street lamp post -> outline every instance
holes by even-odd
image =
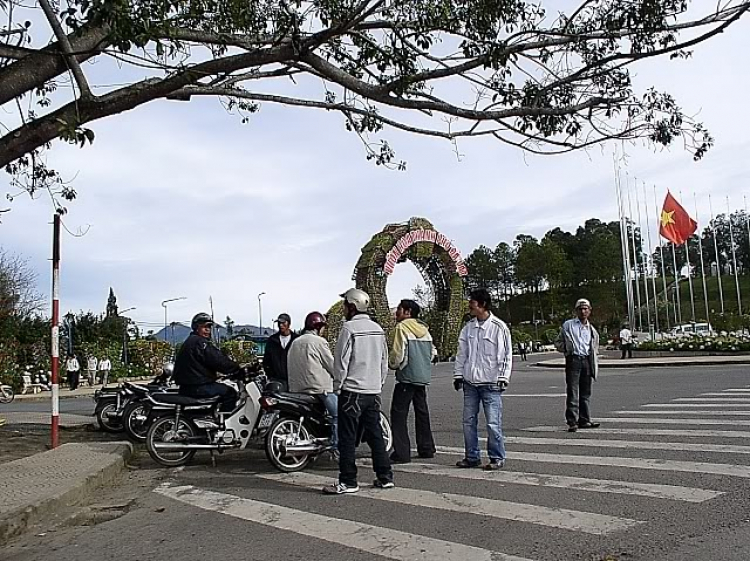
[[[258,294],[258,298],[259,320],[259,335],[262,336],[262,314],[261,297],[267,293],[263,292],[262,292]]]
[[[127,337],[129,323],[130,323],[129,319],[125,318],[124,324],[123,343],[123,353],[122,358],[124,366],[128,366],[128,335]],[[125,313],[136,309],[136,307],[131,307],[126,309],[119,312],[119,316]]]
[[[164,308],[165,312],[164,311],[165,316],[164,323],[164,338],[166,342],[167,336],[168,320],[167,303],[186,299],[186,297],[177,297],[175,298],[167,299],[161,302],[161,304]],[[174,340],[172,340],[172,345],[174,345]],[[174,339],[174,337],[171,338]]]

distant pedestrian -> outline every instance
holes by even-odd
[[[107,355],[104,356],[99,362],[100,382],[101,380],[102,385],[107,385],[109,376],[112,368],[112,364]]]
[[[281,313],[275,321],[278,325],[279,331],[270,336],[266,343],[263,359],[263,366],[269,380],[282,384],[284,392],[288,387],[288,373],[287,362],[288,352],[291,344],[297,336],[291,330],[291,317],[285,313]]]
[[[363,438],[371,448],[372,466],[376,476],[372,486],[383,489],[394,488],[393,475],[380,424],[381,406],[381,393],[388,371],[388,356],[387,341],[382,328],[370,318],[367,312],[370,302],[369,295],[363,291],[353,288],[342,295],[345,318],[334,350],[334,390],[340,390],[338,402],[339,478],[337,482],[322,489],[325,494],[345,494],[358,492],[357,469],[355,457],[357,436],[361,426]]]
[[[589,320],[591,312],[591,305],[588,299],[583,298],[576,301],[575,310],[577,317],[566,321],[554,343],[556,349],[565,354],[566,396],[566,405],[565,416],[569,432],[574,432],[578,429],[598,428],[600,424],[591,421],[590,402],[592,390],[592,383],[598,373],[598,363],[597,352],[599,344],[599,335]]]
[[[98,361],[96,357],[92,355],[88,357],[87,362],[87,379],[89,386],[93,386],[96,379],[98,366]]]
[[[521,341],[519,341],[518,345],[518,349],[521,361],[525,361],[527,360],[527,356],[526,343]]]
[[[66,363],[66,371],[69,388],[71,390],[76,390],[79,384],[80,366],[78,361],[75,355],[68,355]]]
[[[625,359],[627,353],[627,358],[632,358],[633,336],[632,332],[629,328],[628,324],[623,324],[622,328],[619,333],[621,354],[621,359]]]
[[[437,354],[427,325],[419,319],[421,308],[414,300],[404,299],[399,304],[395,312],[396,325],[392,351],[389,355],[389,367],[396,371],[396,380],[391,403],[391,419],[393,438],[393,451],[390,458],[393,463],[407,463],[411,461],[411,447],[407,423],[410,406],[414,405],[417,453],[420,458],[433,458],[436,451],[430,424],[430,419],[427,398],[427,387],[430,383],[432,371],[432,358]]]
[[[461,468],[473,468],[481,465],[478,437],[478,417],[480,401],[483,406],[488,436],[487,442],[489,463],[484,466],[484,470],[498,470],[504,466],[506,455],[502,427],[502,394],[508,386],[512,364],[512,347],[510,331],[504,322],[492,314],[492,301],[489,292],[483,288],[471,292],[469,298],[469,308],[472,319],[461,329],[454,371],[454,387],[456,391],[464,389],[463,421],[465,457],[455,465]]]

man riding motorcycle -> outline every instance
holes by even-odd
[[[179,394],[190,397],[201,398],[221,396],[221,411],[232,411],[237,400],[237,392],[226,384],[217,383],[218,373],[233,374],[241,369],[240,365],[226,356],[210,341],[211,329],[213,322],[212,317],[205,313],[197,313],[190,322],[192,331],[181,347],[174,364],[174,380],[179,386]]]

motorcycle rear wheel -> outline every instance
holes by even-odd
[[[148,417],[148,406],[143,401],[133,401],[126,406],[123,412],[122,421],[125,431],[129,438],[136,442],[145,442],[149,427],[147,423]]]
[[[380,415],[380,425],[383,436],[385,447],[386,452],[390,452],[392,448],[393,438],[391,426],[389,420],[381,410]]]
[[[117,409],[117,405],[116,401],[100,401],[96,408],[95,413],[98,425],[103,431],[111,433],[118,433],[123,431],[123,424],[109,417],[109,413],[116,413]]]
[[[0,389],[0,403],[5,404],[9,404],[14,400],[15,394],[13,390],[10,386],[2,386]]]
[[[290,439],[296,434],[299,440],[310,440],[310,434],[303,424],[301,425],[298,419],[292,419],[283,417],[276,420],[266,435],[265,446],[265,453],[270,463],[279,471],[287,473],[301,471],[311,462],[314,456],[308,453],[293,456],[282,454],[280,445],[286,440]]]
[[[154,461],[166,467],[176,467],[184,465],[190,461],[195,454],[197,450],[187,450],[169,451],[157,449],[153,444],[162,443],[172,443],[187,442],[195,437],[197,430],[192,421],[186,418],[181,418],[177,427],[173,417],[169,416],[157,419],[148,430],[146,438],[146,446],[149,454]]]

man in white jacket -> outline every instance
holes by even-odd
[[[393,473],[380,426],[381,393],[388,371],[388,356],[387,341],[383,329],[367,315],[370,300],[368,294],[361,290],[352,288],[342,295],[346,320],[341,329],[334,352],[334,390],[339,390],[338,413],[339,481],[322,489],[325,494],[355,493],[359,491],[355,458],[357,434],[361,423],[364,430],[363,438],[371,448],[373,467],[376,477],[373,483],[375,487],[386,489],[394,488]]]
[[[511,373],[512,351],[510,331],[504,322],[491,313],[492,301],[487,289],[478,289],[471,292],[469,298],[469,310],[472,318],[463,328],[459,337],[459,344],[454,371],[454,389],[464,391],[463,422],[465,449],[465,457],[456,464],[459,468],[473,468],[481,465],[478,437],[478,414],[481,401],[487,425],[489,463],[484,466],[484,470],[498,470],[504,467],[506,455],[502,430],[502,393],[508,385]]]
[[[337,431],[338,401],[337,396],[333,391],[333,356],[327,342],[322,336],[322,332],[327,324],[325,316],[319,312],[311,312],[306,316],[303,333],[293,341],[288,351],[287,358],[289,392],[301,393],[319,396],[331,418],[332,426],[331,445],[335,457],[337,454]]]

